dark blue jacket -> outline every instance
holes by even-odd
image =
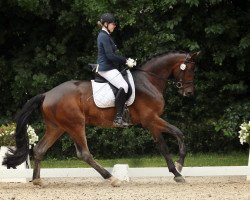
[[[117,48],[114,42],[111,37],[106,31],[102,30],[101,30],[98,35],[97,41],[98,51],[98,55],[97,62],[99,65],[99,71],[105,71],[115,69],[115,68],[118,69],[118,67],[125,64],[126,62],[126,58],[117,54],[118,49]]]

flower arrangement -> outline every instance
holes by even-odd
[[[240,142],[241,144],[246,143],[250,144],[250,121],[247,123],[245,122],[240,125],[240,129],[241,129],[239,132],[239,136]]]
[[[15,146],[15,139],[14,137],[16,126],[15,122],[10,124],[0,126],[0,146]],[[34,145],[35,145],[38,140],[38,136],[36,134],[34,129],[30,126],[29,125],[27,129],[29,140],[29,148],[33,147],[31,146]]]

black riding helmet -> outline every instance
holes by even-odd
[[[110,13],[104,13],[103,15],[102,13],[100,20],[103,25],[105,22],[110,23],[115,23],[115,17]]]

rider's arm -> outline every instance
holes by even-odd
[[[102,35],[102,38],[101,39],[105,53],[106,57],[111,61],[118,64],[125,64],[126,62],[126,58],[122,56],[116,54],[113,49],[112,46],[110,39],[108,35]]]

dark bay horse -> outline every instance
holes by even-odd
[[[31,114],[35,109],[40,108],[43,116],[44,122],[46,127],[46,131],[43,137],[34,148],[34,160],[33,183],[41,186],[40,173],[40,163],[45,153],[64,132],[68,133],[74,142],[78,157],[86,162],[92,167],[99,172],[102,177],[111,181],[111,185],[116,186],[120,186],[120,181],[111,175],[108,171],[95,161],[90,153],[87,143],[85,128],[86,125],[92,125],[102,127],[112,127],[115,114],[115,108],[98,108],[91,97],[92,95],[92,87],[90,81],[68,81],[60,85],[45,93],[37,95],[29,100],[21,110],[17,119],[17,124],[15,137],[16,139],[16,149],[6,156],[2,163],[8,167],[15,167],[25,161],[29,152],[29,144],[27,134],[27,126]],[[166,86],[166,82],[169,77],[174,78],[180,94],[184,96],[189,96],[193,95],[194,89],[194,78],[195,60],[200,52],[190,54],[190,53],[169,52],[152,57],[139,68],[135,69],[132,73],[135,82],[136,96],[134,103],[129,108],[130,115],[132,124],[139,124],[150,131],[161,153],[165,158],[169,171],[173,173],[175,182],[185,182],[184,178],[180,175],[186,154],[183,133],[176,127],[163,120],[160,116],[164,110],[164,90]],[[163,137],[162,133],[169,133],[177,139],[179,147],[179,159],[174,163],[172,159],[167,145]]]

